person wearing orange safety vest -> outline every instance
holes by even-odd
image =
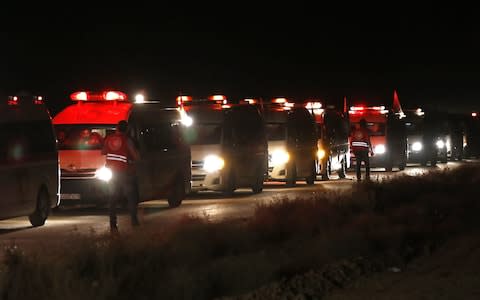
[[[117,124],[115,133],[106,137],[102,151],[102,154],[106,155],[106,167],[112,171],[112,177],[109,183],[109,199],[110,229],[114,232],[118,231],[117,224],[116,206],[119,199],[125,197],[127,200],[132,226],[136,226],[139,224],[137,215],[138,193],[136,186],[136,179],[134,167],[131,163],[139,159],[139,154],[131,138],[127,135],[128,123],[122,120]]]
[[[361,165],[364,161],[366,173],[365,176],[367,180],[370,178],[369,154],[373,154],[370,139],[370,133],[367,127],[367,123],[365,119],[360,119],[359,126],[352,130],[350,142],[350,145],[355,157],[356,161],[356,172],[357,180],[360,181],[361,179]]]

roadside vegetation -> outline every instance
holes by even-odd
[[[479,214],[480,167],[466,166],[453,170],[435,171],[420,177],[403,176],[391,180],[358,184],[349,192],[324,194],[319,191],[306,198],[289,200],[281,199],[258,205],[252,218],[244,221],[213,223],[206,218],[185,217],[177,223],[164,228],[154,228],[143,226],[131,234],[123,234],[115,238],[108,235],[74,236],[66,240],[63,247],[27,252],[13,244],[5,248],[5,259],[0,266],[0,290],[2,299],[206,299],[233,297],[257,299],[274,299],[287,289],[289,293],[317,294],[342,285],[342,279],[336,279],[337,275],[345,280],[390,267],[400,267],[419,255],[433,251],[449,238],[459,234],[477,230],[480,224]],[[295,287],[275,286],[274,290],[269,289],[272,283],[292,284],[300,274],[310,274],[320,285],[317,290],[298,291]],[[322,284],[317,275],[327,280]],[[323,269],[320,275],[311,273]],[[331,267],[339,266],[336,272]]]

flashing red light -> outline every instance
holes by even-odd
[[[473,117],[477,117],[478,113],[477,115],[477,112],[472,112],[471,115]]]
[[[259,102],[255,99],[251,98],[246,98],[244,99],[243,99],[239,102],[249,104],[255,104]]]
[[[308,109],[321,109],[322,107],[322,103],[320,102],[307,102],[305,106]]]
[[[365,110],[365,107],[363,106],[353,106],[349,109],[352,111],[361,111]]]
[[[210,100],[215,101],[220,104],[227,104],[227,97],[224,95],[213,95],[207,98]]]
[[[88,100],[88,96],[87,92],[85,92],[81,91],[83,92],[76,92],[71,94],[70,98],[74,101],[86,101]]]
[[[8,105],[18,105],[19,101],[17,100],[19,100],[17,96],[10,96],[8,100]]]
[[[34,104],[40,105],[44,103],[43,98],[42,96],[35,96],[34,99]]]
[[[271,101],[274,103],[281,104],[287,103],[288,102],[286,98],[275,98]]]
[[[179,96],[176,98],[177,102],[177,103],[181,104],[183,102],[187,102],[192,101],[192,97],[190,96]]]
[[[127,100],[127,97],[125,93],[117,91],[106,91],[103,96],[105,100],[109,101],[120,100],[122,101]]]
[[[117,91],[106,91],[102,93],[93,93],[82,91],[78,92],[76,92],[71,94],[70,98],[74,101],[125,101],[127,100],[127,96],[125,93]]]

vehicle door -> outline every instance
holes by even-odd
[[[180,140],[179,128],[179,124],[158,120],[159,121],[150,120],[152,121],[142,123],[140,130],[141,144],[141,160],[138,165],[139,171],[143,175],[139,179],[140,182],[145,179],[148,183],[140,183],[140,189],[150,190],[148,194],[150,199],[164,196],[178,177],[183,174],[183,167],[185,158],[183,146]]]

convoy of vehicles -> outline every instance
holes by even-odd
[[[97,93],[81,91],[72,94],[71,98],[75,103],[67,107],[56,115],[53,120],[58,139],[58,144],[61,172],[61,204],[66,205],[70,203],[94,203],[102,206],[106,200],[106,185],[110,175],[109,170],[105,169],[105,158],[101,153],[104,138],[115,130],[116,124],[122,120],[127,120],[129,124],[129,134],[137,144],[141,158],[135,165],[137,177],[137,185],[140,201],[144,201],[166,197],[171,207],[179,206],[190,189],[191,174],[190,169],[190,149],[183,139],[182,113],[177,108],[167,108],[160,103],[150,102],[132,103],[128,101],[126,94],[116,91],[108,91]]]
[[[19,216],[28,215],[32,226],[40,226],[44,224],[49,215],[51,209],[59,204],[59,170],[55,136],[50,115],[44,104],[42,96],[11,96],[2,98],[0,102],[0,178],[2,195],[0,203],[0,218],[4,219]]]
[[[185,133],[185,139],[191,148],[192,158],[192,192],[209,190],[222,192],[226,195],[230,195],[238,188],[251,188],[254,193],[260,193],[263,189],[263,183],[267,173],[267,144],[264,120],[257,106],[228,104],[227,98],[223,95],[214,95],[204,99],[193,99],[188,96],[178,96],[178,103],[193,121]]]
[[[71,94],[72,103],[51,119],[41,96],[11,96],[0,102],[1,126],[0,133],[0,172],[3,194],[0,219],[28,215],[32,226],[43,226],[53,206],[74,204],[106,204],[109,178],[114,175],[105,166],[105,158],[101,153],[104,139],[114,131],[118,121],[125,120],[129,122],[129,133],[139,150],[141,159],[135,163],[139,201],[166,198],[170,207],[179,206],[188,193],[204,191],[218,191],[230,197],[237,188],[249,188],[255,193],[262,192],[265,180],[285,182],[287,186],[295,186],[298,180],[304,180],[309,186],[318,179],[329,180],[334,172],[340,178],[345,178],[347,169],[356,163],[349,146],[350,129],[364,118],[370,131],[373,155],[370,159],[370,167],[403,170],[408,162],[434,166],[439,161],[460,160],[467,156],[480,156],[480,122],[475,112],[469,117],[423,110],[419,108],[402,110],[395,92],[392,108],[388,109],[384,106],[355,105],[341,111],[329,106],[324,107],[320,101],[291,102],[285,98],[275,98],[267,103],[257,99],[243,99],[237,103],[230,103],[225,95],[214,95],[201,100],[187,96],[179,96],[175,105],[167,106],[158,101],[147,101],[143,98],[131,103],[125,93],[117,91],[93,92],[82,91]]]

